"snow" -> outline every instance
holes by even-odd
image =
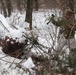
[[[8,23],[3,15],[0,14],[0,21],[9,31],[12,30]]]
[[[74,37],[76,41],[76,32],[75,30],[75,34]]]
[[[17,43],[18,42],[23,43],[25,39],[26,41],[26,38],[22,35],[25,35],[24,31],[25,32],[27,31],[19,30],[15,30],[15,28],[12,32],[11,30],[9,34],[8,32],[5,36],[7,36],[13,39],[14,41],[15,39]]]
[[[4,70],[8,73],[3,74],[6,75],[6,74],[9,75],[19,75],[24,72],[23,71],[23,70],[19,69],[21,68],[16,68],[18,67],[18,63],[20,63],[20,66],[26,70],[26,69],[30,69],[30,71],[32,67],[33,69],[35,66],[33,62],[31,57],[30,57],[26,60],[22,61],[21,59],[17,59],[16,57],[16,59],[12,57],[6,55],[2,52],[1,51],[0,58],[0,68],[1,66],[0,71],[0,75],[2,75],[2,73]],[[28,75],[28,73],[24,73],[23,75]],[[1,50],[1,46],[0,48]],[[12,70],[12,74],[11,72]],[[18,73],[18,71],[19,71],[19,72]]]
[[[7,36],[13,39],[14,40],[16,40],[16,42],[24,43],[24,40],[26,40],[25,35],[26,31],[23,26],[23,28],[22,28],[18,26],[17,25],[17,29],[15,29],[11,28],[11,27],[6,20],[4,16],[0,14],[0,24],[1,22],[0,29],[0,34],[1,32],[0,36],[1,38],[5,38]],[[0,67],[1,65],[0,71],[0,75],[6,75],[7,74],[8,75],[21,75],[17,73],[18,71],[19,70],[15,69],[15,64],[20,62],[21,60],[20,59],[16,59],[12,57],[8,56],[2,52],[2,47],[0,50]],[[27,68],[29,68],[30,66],[30,68],[34,66],[34,65],[31,58],[28,59],[28,60],[22,63],[23,65],[22,66],[26,67],[24,63],[27,63]],[[12,67],[9,69],[9,65],[10,66],[13,61]],[[28,65],[28,62],[31,62],[31,64],[29,63]],[[3,74],[3,73],[5,69],[5,73]],[[24,75],[27,75],[25,72]],[[11,43],[13,44],[12,40]],[[6,40],[9,41],[9,39]],[[28,24],[27,22],[26,24]],[[12,70],[12,74],[11,72]],[[23,71],[22,70],[22,72],[23,72]],[[6,72],[7,72],[8,73],[6,73]]]
[[[54,45],[53,43],[55,42],[56,45],[56,42],[54,41],[53,40],[57,38],[55,38],[58,34],[57,35],[58,31],[58,28],[56,31],[56,28],[51,22],[48,26],[47,23],[47,18],[53,13],[55,14],[56,12],[49,10],[45,11],[43,11],[33,12],[33,30],[29,31],[27,28],[29,27],[29,24],[26,22],[24,22],[25,18],[25,12],[21,14],[22,13],[17,12],[13,12],[11,16],[12,17],[8,17],[5,19],[3,15],[0,14],[0,21],[3,23],[1,24],[4,24],[0,26],[0,34],[1,32],[0,37],[6,38],[5,37],[5,36],[9,36],[9,37],[14,39],[15,40],[17,41],[15,42],[25,42],[23,41],[27,39],[23,36],[26,36],[26,32],[28,35],[30,32],[34,32],[38,37],[38,39],[39,43],[45,45],[43,46],[50,47],[50,48]],[[1,66],[0,71],[1,75],[4,69],[9,72],[7,75],[20,75],[19,72],[20,70],[20,73],[23,73],[23,70],[19,68],[16,67],[16,64],[21,63],[19,64],[23,67],[21,68],[30,69],[36,66],[35,65],[33,62],[32,58],[30,56],[26,61],[20,62],[23,60],[13,58],[13,57],[8,56],[2,52],[2,49],[0,49],[0,60],[1,58],[0,63],[0,68]],[[36,49],[34,48],[33,47],[32,52],[36,52]],[[4,25],[7,29],[10,31],[8,31],[3,27],[1,27]],[[9,67],[12,62],[14,63],[12,65],[9,69]],[[28,75],[28,73],[24,73],[23,75]],[[58,16],[60,11],[58,12],[57,10],[57,14]],[[18,29],[16,29],[12,26],[14,26]],[[6,40],[9,41],[9,39]],[[12,44],[14,43],[12,42],[11,42]]]
[[[26,62],[21,63],[22,67],[26,67],[26,68],[30,69],[35,67],[35,64],[33,62],[31,57],[29,57]]]
[[[6,20],[3,15],[0,14],[0,21],[3,25],[2,25],[3,27],[2,28],[4,29],[0,31],[0,32],[3,31],[4,32],[4,35],[2,36],[3,37],[5,38],[7,36],[13,39],[13,40],[16,40],[16,42],[19,42],[21,43],[24,42],[25,39],[27,38],[23,37],[25,35],[25,32],[26,32],[24,28],[21,28],[17,26],[18,29],[12,29]],[[6,30],[4,30],[6,28]],[[28,24],[28,23],[27,23]],[[3,30],[4,30],[4,31]],[[8,31],[8,32],[7,31]],[[1,34],[2,35],[2,34]],[[8,41],[8,40],[7,41]]]

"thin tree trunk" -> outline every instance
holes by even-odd
[[[7,17],[7,13],[5,5],[3,1],[4,0],[0,0],[1,1],[1,5],[3,10],[4,16]]]
[[[16,0],[17,6],[19,11],[23,10],[21,8],[21,0]]]
[[[38,0],[34,0],[35,2],[35,10],[38,11],[39,5],[39,1]]]
[[[6,2],[6,6],[8,11],[8,16],[9,18],[11,14],[13,9],[12,6],[11,0],[7,0],[9,1],[5,0]]]
[[[29,24],[30,31],[32,28],[32,14],[33,4],[33,0],[27,0],[27,4],[26,13],[26,17],[25,21],[29,23],[30,25]]]
[[[75,15],[74,11],[75,7],[74,9],[75,5],[75,1],[73,0],[68,0],[68,6],[71,10],[73,12],[72,17],[72,19],[75,19]]]

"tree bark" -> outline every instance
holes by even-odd
[[[1,1],[1,5],[3,10],[4,16],[7,17],[7,13],[5,5],[3,1],[4,0],[0,0]]]
[[[38,0],[34,0],[35,4],[35,10],[38,11],[39,5],[39,4]]]
[[[23,10],[21,8],[21,0],[16,0],[17,6],[19,11]]]
[[[72,17],[73,20],[75,17],[74,8],[75,10],[75,1],[73,0],[68,0],[68,6],[71,10],[73,12]]]
[[[33,4],[33,0],[27,0],[27,4],[26,13],[26,17],[25,21],[29,23],[29,27],[31,31],[32,28],[32,14]]]
[[[8,11],[8,17],[10,17],[12,10],[13,10],[11,0],[7,0],[9,1],[5,0],[6,2],[6,6]]]

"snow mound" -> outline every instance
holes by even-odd
[[[0,38],[5,38],[6,36],[13,39],[14,40],[16,40],[16,42],[22,43],[26,40],[25,35],[25,31],[26,33],[25,29],[18,26],[17,29],[12,29],[6,20],[6,18],[2,15],[0,13],[0,31],[1,35],[0,33]],[[27,23],[26,22],[26,24],[27,24]]]
[[[22,67],[26,67],[26,68],[30,69],[36,66],[35,65],[33,62],[32,58],[30,57],[29,57],[26,62],[22,63],[21,62]]]
[[[3,15],[0,14],[0,23],[4,24],[3,25],[3,28],[7,29],[6,28],[10,31],[11,30],[12,30],[8,23]]]
[[[26,32],[23,28],[21,29],[16,30],[14,29],[13,31],[9,31],[11,32],[4,35],[7,36],[13,39],[14,40],[16,40],[16,42],[22,43],[26,40],[25,33]]]

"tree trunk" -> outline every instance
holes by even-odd
[[[11,0],[7,0],[9,1],[5,0],[6,2],[6,6],[8,11],[8,17],[10,17],[12,10],[13,9],[12,6]]]
[[[73,0],[68,0],[68,6],[71,10],[73,12],[72,17],[72,19],[75,19],[75,15],[74,11],[75,7],[75,1]]]
[[[27,4],[26,13],[26,17],[25,21],[29,23],[29,27],[31,31],[32,28],[32,14],[33,4],[33,0],[27,0]]]
[[[1,5],[3,10],[4,16],[7,17],[7,13],[5,5],[3,1],[4,0],[0,0],[1,1]]]
[[[39,5],[39,1],[38,0],[34,0],[35,2],[35,10],[38,11]]]
[[[19,11],[23,10],[21,8],[21,0],[16,0],[17,6]]]

